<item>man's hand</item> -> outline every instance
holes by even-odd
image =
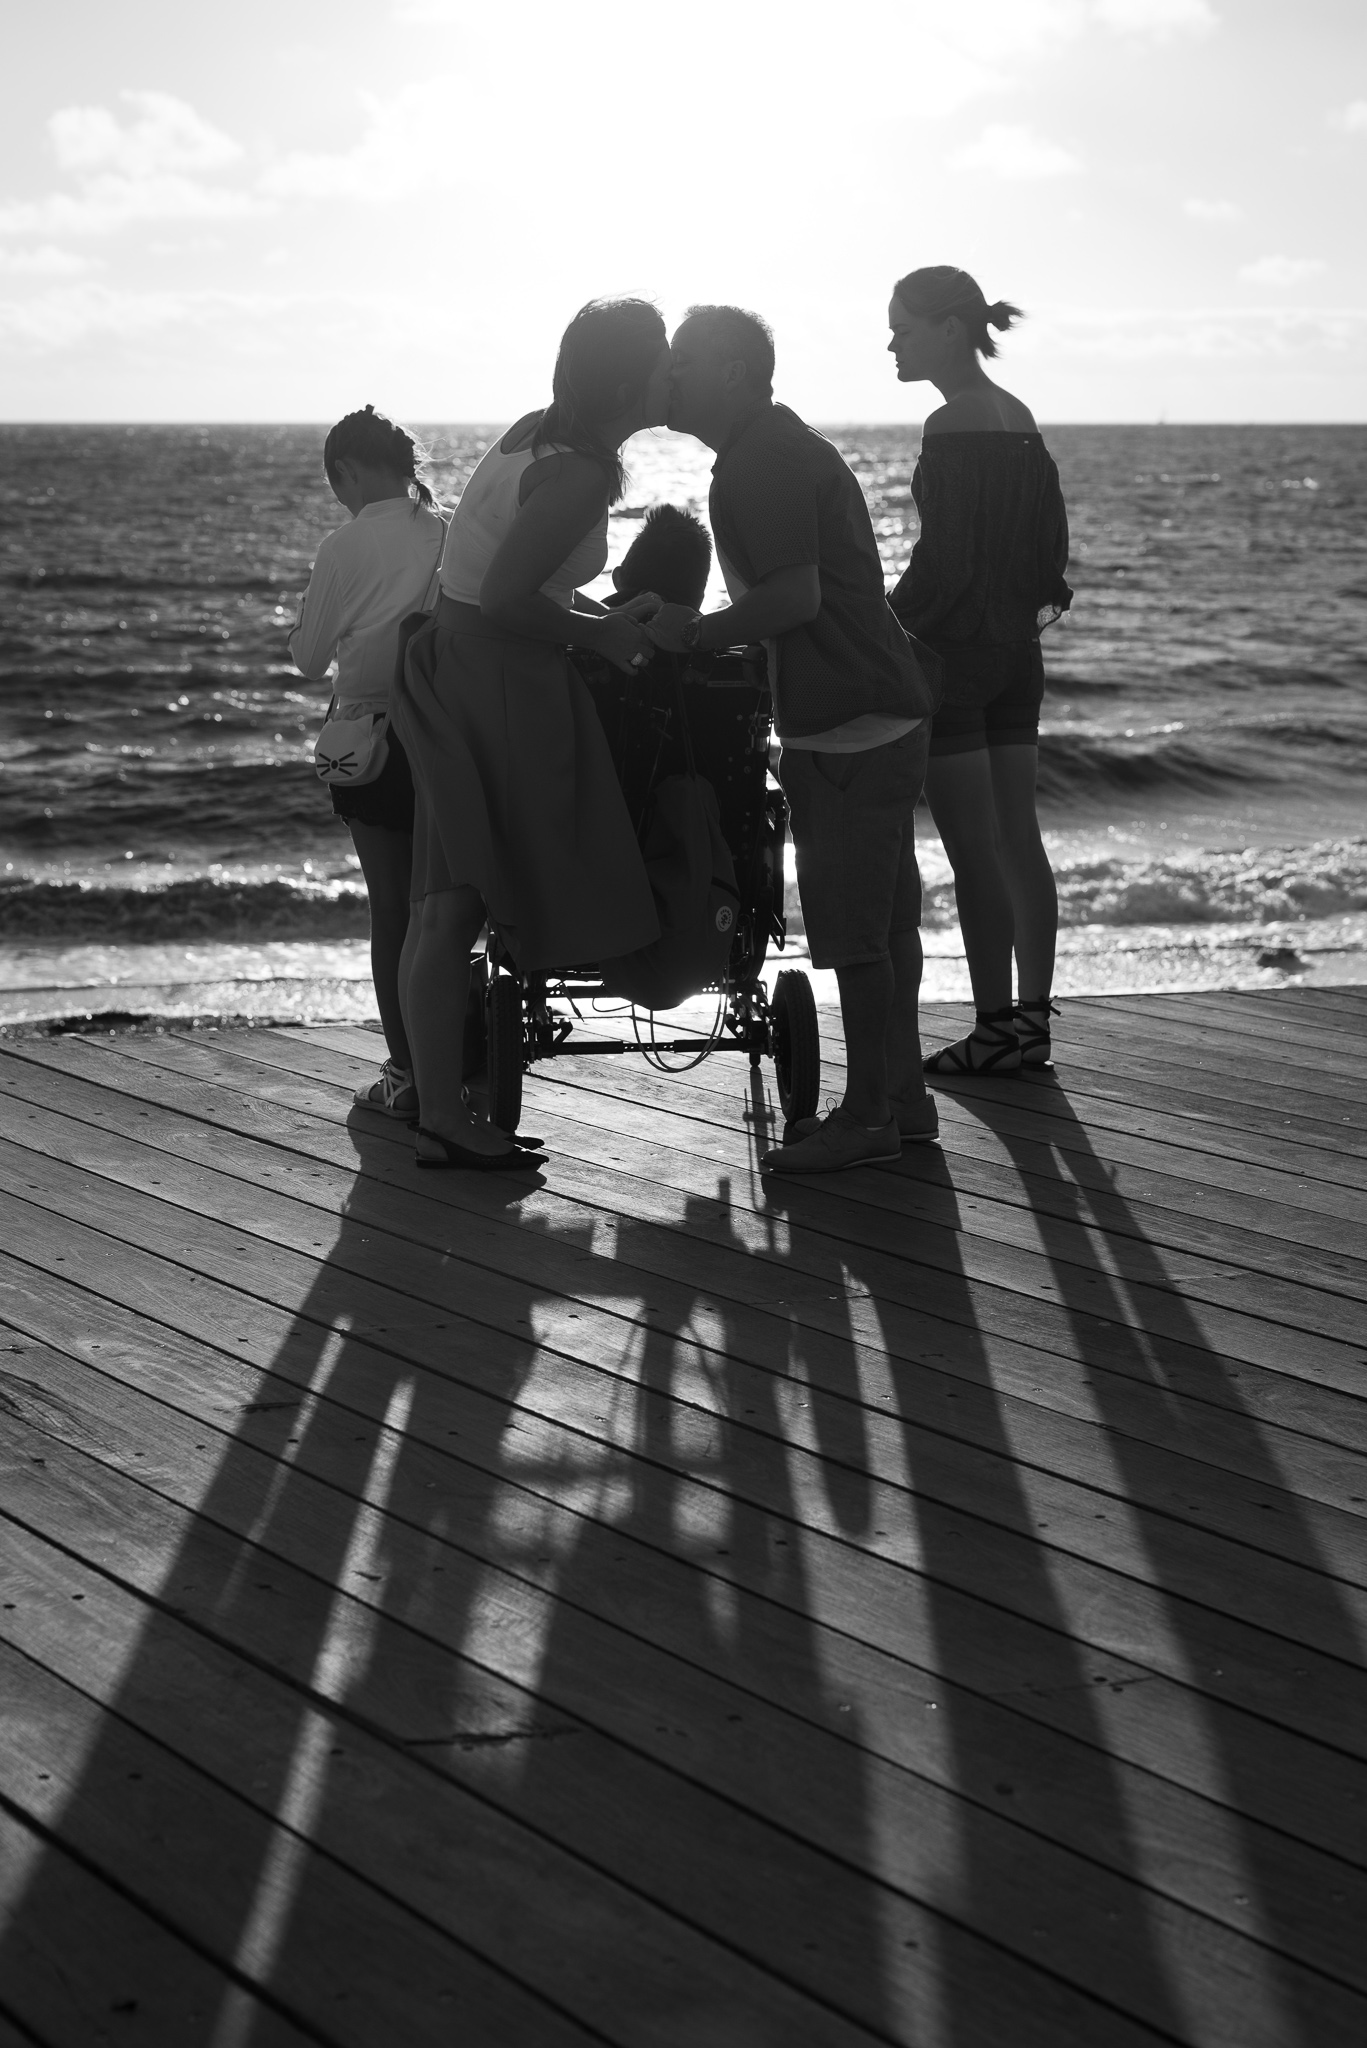
[[[701,615],[692,607],[675,604],[663,604],[646,625],[646,630],[657,648],[676,653],[685,651],[685,644],[682,637],[683,629]]]
[[[647,624],[662,608],[664,601],[654,592],[646,591],[640,593],[615,609],[622,615],[632,618],[643,624]]]

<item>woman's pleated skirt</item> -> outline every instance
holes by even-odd
[[[648,945],[660,934],[653,896],[600,720],[589,692],[560,647],[498,632],[477,609],[444,597],[430,620],[414,635],[393,697],[392,716],[412,766],[416,795],[413,849],[414,896],[470,885],[482,897],[491,920],[523,972],[594,962]]]

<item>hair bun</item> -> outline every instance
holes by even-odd
[[[1009,327],[1014,309],[1010,308],[1004,301],[998,301],[984,309],[987,322],[1001,331]]]

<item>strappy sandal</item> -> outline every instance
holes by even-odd
[[[1004,1075],[1017,1072],[1021,1065],[1021,1052],[1014,1021],[1015,1007],[1009,1006],[995,1012],[976,1012],[973,1032],[967,1037],[941,1049],[927,1057],[923,1063],[925,1072],[943,1077]]]
[[[451,1139],[418,1125],[416,1134],[440,1146],[444,1156],[440,1158],[416,1157],[417,1167],[427,1169],[458,1168],[483,1172],[534,1170],[547,1163],[547,1154],[524,1150],[514,1142],[509,1152],[489,1154],[470,1149]]]
[[[373,1110],[391,1117],[407,1121],[415,1116],[418,1108],[418,1096],[412,1071],[400,1067],[390,1059],[386,1059],[377,1081],[356,1091],[353,1099],[356,1106]]]
[[[1032,1069],[1052,1069],[1052,1047],[1049,1017],[1060,1014],[1057,1004],[1046,998],[1037,1002],[1020,1002],[1014,1007],[1015,1028],[1023,1066]]]

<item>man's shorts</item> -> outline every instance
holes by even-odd
[[[1042,655],[1038,640],[1013,647],[940,647],[945,664],[945,701],[933,717],[930,752],[935,757],[1008,745],[1037,745],[1045,682]]]
[[[930,723],[925,721],[891,743],[857,753],[825,753],[789,746],[782,749],[778,776],[789,801],[800,899],[812,964],[819,968],[839,968],[884,960],[891,936],[920,927],[921,883],[915,848],[914,813],[925,779]]]

